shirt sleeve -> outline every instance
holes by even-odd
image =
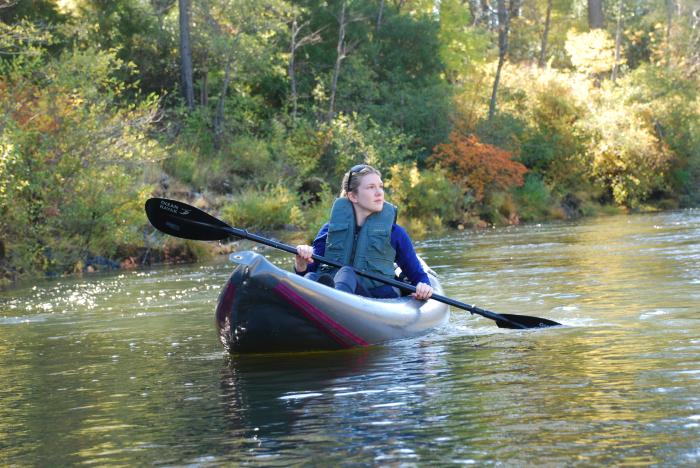
[[[429,278],[415,252],[412,241],[404,228],[394,223],[391,235],[391,244],[396,252],[396,262],[408,279],[414,286],[421,282],[430,284]]]
[[[312,244],[313,253],[318,256],[323,256],[325,253],[325,249],[329,223],[325,223],[321,228],[317,234]],[[302,273],[298,272],[294,266],[294,273],[302,276],[310,272],[316,272],[319,266],[318,262],[314,261],[308,265],[306,270]]]

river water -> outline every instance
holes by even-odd
[[[228,356],[223,353],[214,329],[214,303],[230,271],[230,265],[182,266],[42,282],[0,294],[0,465],[180,465],[203,466],[242,464],[285,466],[292,464],[389,465],[459,464],[680,466],[700,464],[700,209],[657,214],[603,217],[574,223],[554,223],[475,232],[455,232],[441,238],[417,243],[418,250],[440,276],[448,296],[497,312],[539,316],[561,322],[565,327],[521,331],[498,329],[492,321],[453,308],[449,325],[421,338],[361,350],[289,355]],[[292,266],[288,255],[266,250],[279,265]]]

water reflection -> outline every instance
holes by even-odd
[[[422,338],[357,351],[266,356],[224,356],[212,325],[216,296],[230,273],[229,265],[187,266],[69,280],[49,281],[0,294],[0,465],[288,465],[292,464],[397,465],[501,464],[510,466],[627,465],[693,466],[700,462],[700,256],[700,210],[501,229],[479,233],[463,232],[418,244],[419,251],[441,276],[447,295],[499,312],[541,316],[565,323],[568,327],[533,331],[500,330],[489,320],[454,309],[449,326]],[[291,258],[268,251],[276,261],[290,268]]]
[[[244,440],[246,457],[235,459],[252,461],[278,457],[295,460],[299,444],[311,444],[340,461],[352,456],[368,462],[384,459],[407,460],[415,458],[413,445],[399,435],[427,418],[423,402],[433,393],[426,382],[440,369],[441,354],[429,347],[406,345],[397,357],[395,348],[380,347],[351,351],[273,356],[234,356],[222,371],[222,395],[226,409],[226,419],[232,439]]]

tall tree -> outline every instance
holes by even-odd
[[[385,2],[384,0],[380,0],[379,10],[378,11],[375,29],[378,33],[381,27],[383,14],[384,10]]]
[[[338,80],[342,63],[350,52],[358,43],[348,44],[346,40],[346,32],[348,24],[359,19],[352,17],[347,12],[346,0],[342,2],[340,17],[338,19],[339,28],[338,33],[338,38],[336,50],[336,58],[333,70],[327,118],[328,121],[332,120],[335,112],[335,103],[337,91]]]
[[[618,0],[618,7],[616,24],[615,43],[615,49],[614,64],[611,78],[614,84],[617,78],[619,67],[620,58],[621,52],[622,30],[623,2],[623,0]]]
[[[519,0],[510,0],[509,6],[505,0],[498,0],[497,4],[498,12],[498,36],[499,58],[490,101],[488,119],[491,120],[496,113],[497,94],[502,70],[504,64],[508,49],[509,21],[514,11],[518,9],[519,4]]]
[[[588,0],[588,23],[590,29],[601,29],[604,27],[604,23],[603,4],[602,0]]]
[[[538,60],[538,65],[540,68],[544,66],[546,62],[547,52],[548,39],[550,27],[551,20],[552,6],[552,0],[547,0],[547,4],[546,11],[544,28],[542,36],[539,59]]]
[[[181,61],[181,81],[183,94],[189,110],[194,110],[194,96],[193,75],[192,54],[190,38],[190,15],[189,0],[179,0],[180,57]]]
[[[297,18],[293,18],[291,25],[291,40],[288,64],[288,75],[290,82],[290,99],[292,103],[292,119],[295,120],[298,112],[298,97],[296,73],[296,52],[303,46],[317,43],[321,41],[320,33],[321,29],[300,37],[302,30],[309,25],[308,21],[299,25]]]
[[[194,31],[198,36],[197,45],[201,47],[195,56],[207,60],[199,65],[203,70],[211,70],[211,96],[213,138],[211,142],[216,150],[224,148],[226,140],[235,124],[238,131],[251,128],[260,123],[257,119],[270,107],[257,105],[270,80],[277,84],[282,84],[287,68],[287,58],[280,48],[288,39],[280,40],[280,36],[288,34],[292,10],[289,3],[283,0],[200,0],[192,3],[194,21],[198,26]],[[234,111],[237,106],[242,112]]]

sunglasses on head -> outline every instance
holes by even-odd
[[[354,175],[360,172],[366,168],[369,167],[367,164],[359,164],[354,166],[350,169],[349,174],[347,181],[346,192],[350,192],[350,186],[353,175]]]

